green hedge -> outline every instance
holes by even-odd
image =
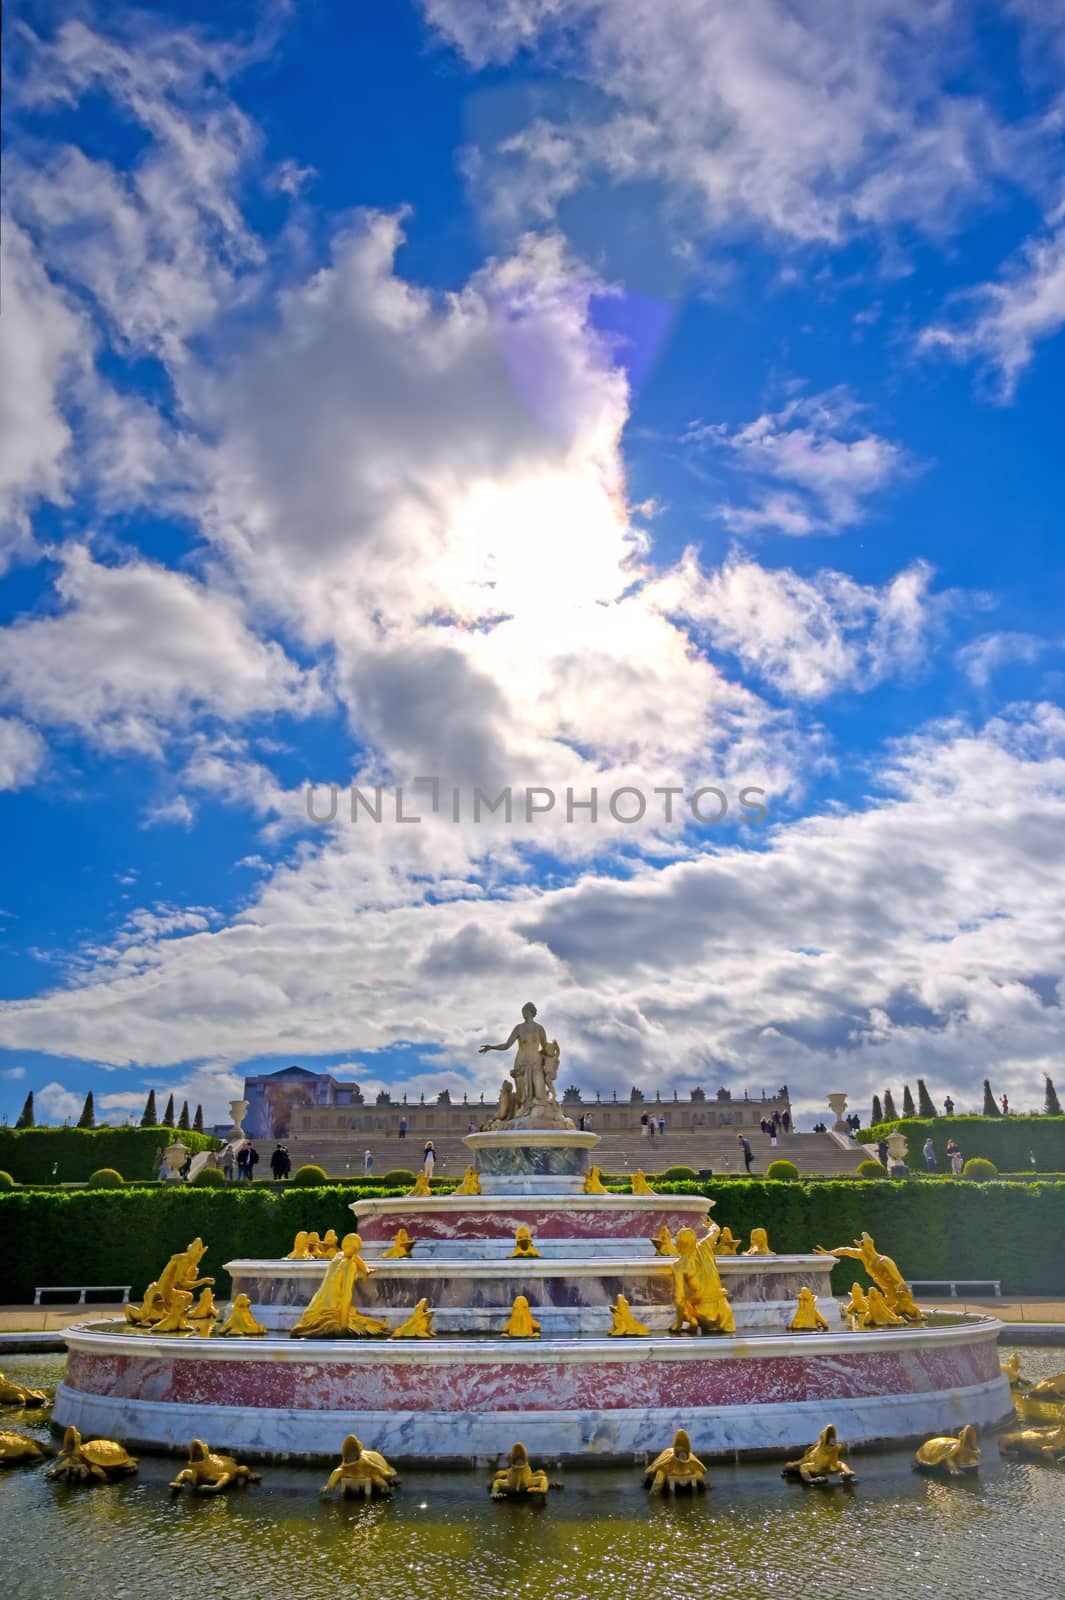
[[[1000,1171],[1018,1172],[1031,1169],[1028,1152],[1034,1153],[1038,1173],[1053,1173],[1065,1169],[1065,1117],[1011,1116],[995,1118],[978,1116],[903,1119],[896,1123],[885,1123],[857,1132],[859,1142],[876,1144],[897,1126],[908,1140],[906,1164],[914,1170],[924,1170],[923,1146],[930,1133],[940,1169],[950,1169],[945,1145],[953,1137],[966,1159],[979,1156],[991,1160]]]
[[[221,1142],[213,1136],[164,1128],[139,1128],[85,1129],[65,1128],[0,1129],[0,1167],[21,1183],[51,1182],[53,1165],[58,1165],[58,1182],[86,1182],[95,1170],[114,1167],[128,1182],[158,1177],[158,1166],[154,1153],[179,1138],[194,1155],[203,1150],[221,1148]]]
[[[1065,1252],[1046,1247],[1065,1233],[1065,1183],[916,1183],[855,1180],[783,1183],[753,1180],[659,1183],[659,1193],[705,1194],[715,1202],[715,1219],[745,1239],[755,1225],[766,1227],[771,1247],[782,1253],[807,1253],[814,1244],[850,1244],[865,1227],[911,1278],[1000,1277],[1005,1293],[1065,1294]],[[216,1277],[217,1299],[231,1291],[223,1263],[237,1257],[280,1257],[287,1253],[299,1229],[351,1231],[351,1201],[381,1195],[379,1186],[286,1189],[280,1196],[267,1187],[230,1186],[223,1191],[182,1185],[157,1190],[0,1192],[0,1237],[18,1241],[18,1248],[0,1254],[0,1303],[29,1303],[38,1283],[131,1283],[138,1295],[173,1253],[198,1234],[208,1243],[205,1269]],[[834,1272],[833,1285],[841,1293],[863,1275],[855,1262],[844,1260]]]

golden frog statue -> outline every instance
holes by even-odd
[[[415,1243],[405,1228],[401,1226],[398,1230],[391,1246],[382,1253],[381,1259],[405,1259],[411,1256]]]
[[[171,1310],[176,1293],[188,1293],[191,1301],[195,1290],[205,1285],[214,1287],[215,1278],[198,1276],[200,1264],[207,1248],[199,1236],[190,1242],[185,1251],[172,1254],[158,1281],[158,1293],[166,1311]]]
[[[421,1198],[433,1196],[429,1180],[424,1170],[418,1174],[414,1185],[408,1192],[407,1197],[415,1197]]]
[[[1011,1389],[1028,1390],[1031,1386],[1028,1380],[1021,1374],[1019,1354],[1015,1351],[1000,1364],[1002,1373],[1008,1378]]]
[[[631,1193],[635,1194],[652,1195],[656,1193],[650,1186],[644,1173],[641,1169],[637,1169],[632,1175],[631,1182]]]
[[[511,1253],[511,1258],[539,1258],[541,1254],[534,1245],[532,1233],[528,1226],[522,1225],[517,1228],[515,1235],[515,1248]]]
[[[751,1230],[749,1247],[742,1254],[748,1257],[770,1255],[774,1253],[769,1246],[767,1236],[767,1231],[763,1228],[758,1227]]]
[[[170,1306],[152,1328],[154,1334],[189,1333],[196,1331],[187,1319],[193,1296],[190,1292],[176,1289],[171,1291]]]
[[[292,1250],[282,1259],[289,1260],[308,1260],[314,1258],[312,1249],[310,1247],[310,1232],[301,1229],[296,1234]]]
[[[35,1408],[47,1405],[49,1401],[45,1391],[38,1389],[32,1389],[6,1379],[0,1371],[0,1405],[18,1408]]]
[[[869,1288],[866,1298],[866,1311],[860,1323],[861,1328],[865,1329],[883,1327],[898,1327],[906,1325],[906,1319],[891,1308],[886,1298],[879,1288],[874,1285]]]
[[[355,1285],[360,1278],[372,1276],[373,1269],[367,1267],[360,1254],[362,1242],[359,1234],[351,1233],[344,1236],[339,1254],[330,1261],[321,1284],[290,1333],[294,1338],[341,1338],[349,1336],[387,1336],[391,1331],[387,1323],[363,1315],[355,1310],[352,1303]]]
[[[0,1430],[0,1466],[12,1466],[26,1464],[35,1464],[48,1458],[52,1453],[33,1438],[13,1431]]]
[[[715,1241],[715,1255],[737,1256],[741,1241],[733,1236],[730,1228],[726,1226],[721,1229]]]
[[[602,1183],[600,1167],[592,1166],[587,1172],[583,1188],[585,1194],[605,1195],[609,1192]]]
[[[508,1466],[496,1472],[490,1486],[490,1494],[493,1499],[536,1497],[547,1495],[550,1485],[545,1471],[531,1469],[526,1447],[518,1441],[511,1449]]]
[[[816,1297],[808,1287],[802,1287],[799,1292],[797,1308],[786,1329],[791,1332],[814,1331],[829,1331],[829,1324],[817,1307]]]
[[[252,1312],[249,1296],[245,1293],[239,1293],[233,1300],[229,1316],[217,1330],[218,1337],[256,1337],[265,1335],[268,1331],[265,1326],[257,1322]]]
[[[998,1442],[1000,1451],[1007,1455],[1028,1455],[1044,1464],[1053,1465],[1065,1465],[1065,1408],[1056,1426],[1015,1431],[1001,1435]]]
[[[83,1441],[77,1428],[71,1426],[65,1430],[62,1448],[56,1461],[46,1474],[49,1479],[65,1481],[69,1483],[103,1482],[136,1473],[138,1462],[118,1442],[102,1439]]]
[[[187,1314],[190,1321],[203,1321],[216,1319],[219,1314],[215,1304],[212,1289],[205,1287],[202,1291],[198,1302],[190,1308]]]
[[[370,1499],[374,1494],[389,1495],[400,1480],[395,1470],[378,1451],[365,1449],[356,1435],[348,1435],[343,1442],[340,1463],[331,1473],[319,1493],[326,1495],[339,1488],[341,1497],[360,1496]]]
[[[200,1494],[214,1494],[222,1492],[233,1484],[243,1484],[260,1481],[260,1475],[247,1466],[239,1463],[231,1456],[212,1453],[205,1442],[197,1439],[190,1444],[187,1464],[168,1486],[177,1493],[186,1487]]]
[[[781,1475],[787,1478],[799,1478],[803,1483],[822,1485],[837,1477],[844,1483],[856,1482],[854,1471],[842,1460],[841,1454],[843,1447],[837,1440],[835,1425],[828,1425],[821,1432],[817,1441],[807,1449],[800,1459],[786,1463]]]
[[[936,1436],[925,1441],[917,1450],[914,1461],[915,1469],[925,1472],[941,1472],[954,1476],[974,1472],[978,1467],[981,1455],[975,1427],[968,1423],[957,1436]]]
[[[127,1304],[124,1309],[126,1321],[132,1325],[143,1327],[151,1326],[161,1320],[166,1313],[167,1308],[161,1294],[157,1280],[147,1286],[142,1304],[138,1306]]]
[[[1044,1400],[1065,1399],[1065,1372],[1039,1381],[1026,1391],[1025,1398],[1031,1400]]]
[[[307,1250],[309,1259],[319,1259],[322,1245],[322,1241],[318,1232],[313,1230],[308,1232],[307,1237]]]
[[[482,1191],[476,1166],[470,1165],[465,1169],[462,1180],[452,1193],[457,1196],[474,1196],[481,1195]]]
[[[670,1329],[671,1333],[730,1334],[735,1333],[735,1322],[728,1296],[721,1283],[710,1234],[700,1242],[692,1228],[682,1228],[676,1234],[677,1257],[672,1269],[676,1318]]]
[[[330,1228],[319,1242],[316,1251],[316,1258],[321,1259],[331,1259],[339,1253],[339,1244],[336,1229]]]
[[[667,1492],[671,1494],[688,1490],[703,1490],[709,1486],[705,1482],[707,1468],[693,1452],[689,1435],[682,1429],[676,1432],[671,1446],[661,1452],[643,1474],[643,1481],[652,1494]]]
[[[532,1316],[527,1297],[519,1294],[514,1300],[511,1313],[500,1335],[505,1338],[523,1339],[540,1337],[540,1324]]]
[[[619,1292],[615,1301],[608,1307],[613,1321],[608,1337],[648,1337],[651,1331],[633,1316],[628,1302],[625,1296]]]
[[[417,1303],[409,1318],[391,1333],[392,1339],[424,1339],[436,1337],[432,1324],[434,1312],[430,1309],[427,1298],[422,1298]]]
[[[922,1312],[913,1299],[912,1293],[893,1259],[877,1251],[874,1241],[868,1232],[863,1232],[853,1246],[839,1247],[827,1250],[820,1246],[814,1246],[814,1253],[831,1255],[839,1259],[850,1258],[861,1262],[873,1283],[881,1291],[890,1309],[898,1313],[906,1322],[921,1323],[925,1320]]]
[[[856,1281],[852,1285],[850,1297],[842,1308],[842,1315],[847,1319],[852,1330],[864,1325],[864,1320],[868,1313],[868,1302],[865,1292],[860,1283]]]
[[[654,1247],[656,1254],[662,1256],[674,1256],[676,1252],[676,1246],[667,1224],[663,1224],[656,1234],[650,1241]]]

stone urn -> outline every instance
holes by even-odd
[[[164,1149],[164,1158],[172,1180],[177,1178],[183,1165],[190,1155],[189,1149],[180,1140],[176,1140]]]
[[[844,1093],[832,1093],[827,1096],[829,1106],[835,1118],[831,1132],[849,1134],[850,1130],[843,1119],[848,1103],[848,1096]]]
[[[908,1176],[908,1169],[905,1162],[905,1157],[909,1143],[897,1127],[887,1136],[888,1155],[887,1170],[892,1176]]]
[[[228,1137],[230,1142],[238,1142],[244,1140],[243,1119],[249,1108],[249,1102],[245,1100],[235,1100],[229,1103],[229,1110],[233,1123]]]

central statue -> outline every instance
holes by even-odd
[[[505,1043],[480,1045],[479,1054],[491,1051],[509,1051],[516,1043],[517,1049],[510,1076],[513,1082],[504,1079],[496,1116],[485,1125],[486,1129],[547,1129],[556,1128],[573,1129],[574,1123],[563,1114],[555,1089],[560,1057],[558,1042],[549,1042],[542,1026],[536,1022],[537,1008],[531,1001],[522,1007],[522,1021],[515,1025]]]

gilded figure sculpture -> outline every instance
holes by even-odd
[[[808,1287],[802,1287],[799,1292],[797,1308],[787,1327],[789,1332],[822,1331],[829,1331],[829,1324],[817,1307],[816,1297]]]
[[[557,1042],[549,1042],[543,1028],[536,1020],[537,1009],[531,1001],[522,1006],[522,1021],[513,1028],[506,1041],[500,1044],[483,1044],[479,1049],[480,1055],[491,1051],[506,1052],[516,1045],[517,1049],[511,1072],[512,1083],[504,1079],[496,1115],[485,1125],[486,1129],[527,1128],[558,1128],[573,1129],[574,1123],[562,1112],[555,1087],[559,1066],[560,1052]]]
[[[545,1496],[551,1487],[545,1471],[532,1469],[525,1446],[518,1441],[511,1449],[507,1467],[496,1472],[490,1485],[490,1494],[493,1499],[539,1497]]]
[[[287,1260],[304,1260],[313,1259],[313,1253],[309,1246],[310,1234],[304,1230],[300,1230],[296,1234],[292,1250],[283,1258]]]
[[[975,1427],[969,1424],[964,1426],[958,1436],[938,1436],[930,1438],[919,1447],[915,1455],[914,1464],[915,1469],[927,1473],[941,1473],[952,1476],[959,1476],[977,1471],[981,1455]]]
[[[483,1194],[476,1166],[470,1165],[465,1169],[461,1183],[453,1190],[453,1195],[462,1196],[477,1196]]]
[[[235,1484],[240,1485],[260,1481],[260,1474],[230,1456],[211,1452],[207,1444],[198,1438],[190,1444],[187,1464],[168,1485],[172,1491],[179,1492],[186,1487],[199,1494],[217,1494]]]
[[[649,1337],[650,1330],[633,1316],[628,1302],[624,1294],[618,1293],[616,1300],[608,1308],[611,1314],[612,1322],[609,1337]]]
[[[214,1301],[212,1288],[206,1287],[201,1292],[199,1300],[191,1306],[187,1314],[190,1321],[203,1321],[215,1319],[219,1314]]]
[[[715,1254],[726,1256],[734,1256],[738,1254],[741,1241],[733,1236],[730,1228],[726,1226],[721,1229],[715,1241]]]
[[[1045,1465],[1065,1465],[1065,1409],[1055,1426],[1014,1431],[1001,1435],[998,1442],[1000,1450],[1004,1455],[1028,1455]]]
[[[514,1300],[511,1313],[500,1335],[505,1338],[517,1339],[540,1338],[540,1323],[533,1318],[527,1297],[519,1294]]]
[[[906,1319],[890,1307],[886,1297],[877,1286],[873,1284],[866,1295],[866,1311],[860,1322],[860,1327],[864,1329],[907,1326]]]
[[[766,1229],[757,1226],[751,1230],[749,1247],[742,1254],[749,1257],[770,1255],[774,1253],[769,1247]]]
[[[378,1451],[364,1448],[356,1435],[348,1435],[343,1442],[340,1463],[331,1473],[319,1493],[326,1495],[339,1488],[341,1498],[361,1496],[368,1499],[375,1495],[389,1495],[400,1480],[396,1471]]]
[[[852,1285],[849,1299],[842,1308],[842,1314],[852,1330],[864,1325],[864,1320],[868,1313],[868,1301],[864,1290],[859,1282],[855,1281]]]
[[[390,1334],[392,1339],[426,1339],[436,1337],[435,1331],[432,1325],[434,1313],[429,1307],[427,1298],[423,1298],[418,1301],[409,1317]]]
[[[814,1253],[831,1255],[839,1259],[850,1258],[861,1262],[870,1278],[884,1296],[890,1309],[900,1315],[906,1322],[921,1323],[926,1320],[913,1298],[912,1293],[893,1259],[877,1251],[874,1241],[867,1231],[851,1246],[837,1247],[827,1250],[820,1246],[814,1246]]]
[[[351,1233],[343,1237],[340,1253],[330,1261],[321,1284],[291,1331],[291,1338],[341,1338],[351,1336],[388,1336],[390,1329],[387,1323],[363,1315],[355,1310],[352,1303],[355,1285],[360,1278],[372,1276],[373,1269],[367,1267],[360,1254],[362,1242],[359,1234]]]
[[[407,1198],[419,1198],[432,1197],[432,1191],[429,1178],[424,1170],[418,1173],[414,1186],[407,1192]]]
[[[530,1228],[524,1224],[517,1228],[515,1235],[515,1247],[511,1254],[511,1258],[539,1258],[541,1254],[535,1246]]]
[[[147,1327],[157,1323],[167,1312],[157,1281],[147,1285],[141,1306],[126,1304],[124,1311],[126,1321],[134,1326]]]
[[[313,1230],[307,1233],[307,1250],[309,1259],[319,1259],[322,1242],[318,1232]]]
[[[36,1464],[48,1458],[53,1453],[31,1437],[14,1431],[0,1430],[0,1467],[30,1464]]]
[[[1008,1378],[1011,1389],[1022,1390],[1028,1390],[1031,1386],[1029,1381],[1021,1374],[1019,1354],[1014,1350],[1000,1365],[1002,1373]]]
[[[38,1408],[49,1404],[48,1396],[44,1390],[26,1387],[16,1382],[7,1380],[4,1374],[0,1371],[0,1405],[15,1408]]]
[[[245,1293],[238,1293],[232,1303],[229,1315],[217,1331],[218,1337],[256,1337],[265,1335],[268,1330],[253,1317],[249,1296]]]
[[[797,1478],[807,1485],[826,1485],[834,1476],[844,1483],[852,1483],[856,1481],[854,1472],[842,1459],[843,1446],[837,1439],[835,1426],[830,1424],[822,1430],[817,1441],[807,1449],[799,1459],[786,1463],[781,1474],[784,1478]]]
[[[1061,1373],[1042,1380],[1037,1383],[1027,1390],[1025,1398],[1031,1400],[1046,1400],[1065,1399],[1065,1373]]]
[[[591,1166],[586,1175],[583,1190],[585,1194],[605,1195],[609,1192],[602,1183],[600,1169],[596,1166]]]
[[[654,1247],[656,1254],[662,1256],[674,1256],[676,1252],[676,1246],[667,1224],[663,1224],[656,1234],[650,1241]]]
[[[401,1226],[398,1230],[391,1246],[382,1253],[381,1259],[405,1259],[411,1256],[415,1243],[405,1228]]]
[[[655,1191],[650,1186],[644,1173],[641,1169],[637,1169],[632,1175],[631,1182],[631,1194],[654,1195]]]
[[[46,1473],[46,1478],[74,1483],[106,1482],[136,1473],[139,1462],[117,1442],[104,1439],[83,1441],[77,1428],[72,1426],[65,1430],[62,1447],[55,1462]]]
[[[675,1334],[687,1332],[698,1334],[731,1334],[735,1332],[734,1316],[718,1272],[711,1237],[707,1236],[700,1242],[692,1228],[682,1228],[676,1234],[677,1257],[672,1268],[676,1317],[670,1331]]]
[[[156,1334],[188,1334],[196,1331],[188,1320],[188,1314],[194,1297],[190,1292],[176,1289],[171,1291],[169,1307],[154,1325],[151,1331]]]
[[[191,1301],[195,1291],[205,1285],[213,1287],[215,1282],[213,1277],[199,1276],[199,1266],[207,1248],[198,1236],[190,1242],[185,1251],[176,1253],[169,1260],[158,1280],[158,1292],[167,1312],[171,1309],[175,1293],[188,1293]]]
[[[319,1242],[315,1254],[318,1259],[331,1259],[339,1253],[339,1246],[338,1237],[335,1229],[329,1228]]]
[[[643,1481],[652,1494],[667,1493],[672,1495],[682,1491],[702,1491],[711,1486],[706,1483],[707,1466],[693,1453],[689,1434],[682,1429],[676,1432],[671,1446],[662,1451],[644,1472]]]

